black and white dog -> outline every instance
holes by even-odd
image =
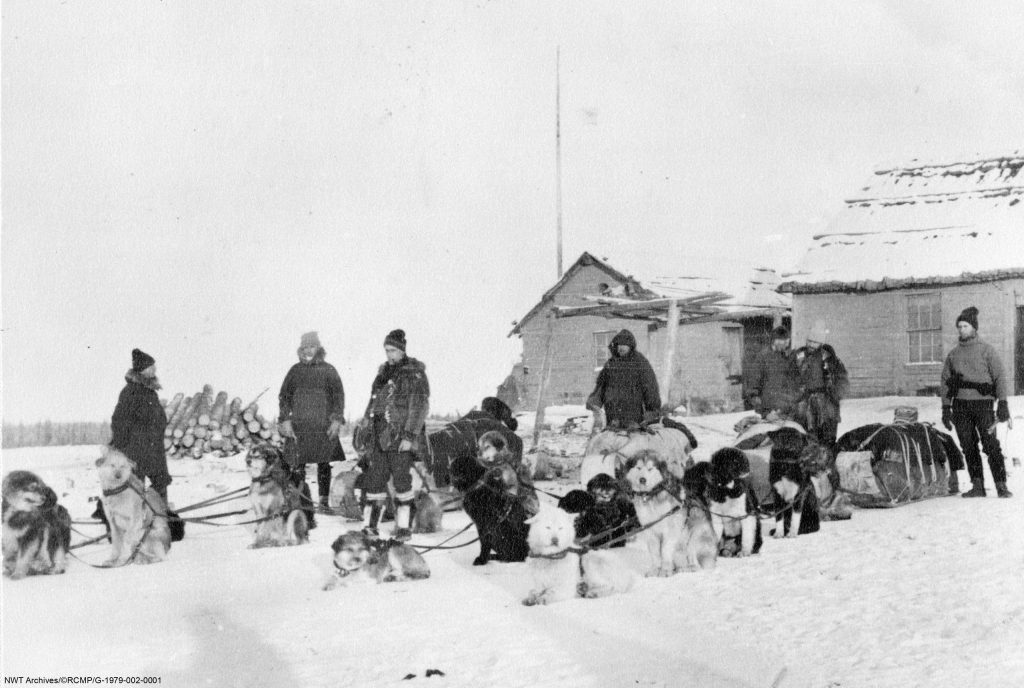
[[[748,482],[750,470],[749,461],[742,450],[732,447],[724,447],[713,454],[710,461],[711,466],[707,473],[707,489],[706,493],[711,514],[712,525],[719,544],[719,555],[724,556],[747,556],[757,553],[763,544],[761,524],[758,515],[758,501]]]
[[[783,428],[769,433],[772,443],[769,465],[769,481],[772,487],[773,511],[776,515],[776,526],[772,536],[776,538],[788,537],[794,538],[799,535],[816,532],[820,529],[819,501],[811,477],[808,461],[814,458],[806,455],[818,449],[810,443],[806,435],[793,428]]]

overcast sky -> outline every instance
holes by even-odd
[[[772,2],[743,3],[500,2],[150,2],[4,0],[2,21],[2,272],[4,421],[108,419],[135,346],[155,356],[166,392],[193,393],[205,383],[248,400],[264,389],[269,412],[304,330],[317,330],[347,389],[349,415],[361,415],[388,330],[405,328],[411,355],[426,362],[435,412],[466,411],[500,383],[519,354],[519,341],[505,336],[555,280],[555,54],[561,45],[565,264],[587,249],[632,269],[645,253],[688,274],[737,272],[759,263],[784,269],[879,166],[1011,153],[1024,147],[1024,9],[1019,2]]]

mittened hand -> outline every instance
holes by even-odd
[[[279,432],[281,436],[290,439],[295,439],[295,435],[291,420],[284,420],[279,425]]]
[[[952,415],[951,406],[942,406],[942,415],[941,420],[943,425],[947,431],[951,431],[953,429],[952,422]]]
[[[328,437],[334,438],[339,435],[342,424],[342,422],[337,420],[333,420],[330,424],[327,430]]]
[[[1010,419],[1010,415],[1008,407],[1008,403],[1006,399],[1000,399],[997,404],[996,417],[998,422],[1008,422]]]

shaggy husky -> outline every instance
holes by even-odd
[[[530,526],[528,538],[530,549],[529,566],[534,579],[534,587],[522,603],[528,606],[547,604],[577,597],[596,598],[628,591],[634,586],[635,575],[619,561],[614,554],[606,550],[590,550],[582,553],[575,546],[574,516],[557,507],[543,505],[536,515],[526,521]]]
[[[104,566],[119,566],[131,563],[147,564],[164,561],[171,545],[171,534],[167,519],[167,507],[163,499],[151,488],[144,490],[144,483],[133,471],[136,465],[122,453],[111,447],[105,447],[103,455],[96,462],[104,499],[104,510],[109,523],[112,548],[111,553]]]
[[[430,573],[429,567],[421,555],[410,546],[395,540],[380,540],[359,531],[350,531],[338,537],[332,545],[335,572],[322,587],[324,591],[359,582],[395,582],[428,578]]]
[[[70,545],[71,519],[66,509],[57,503],[56,493],[36,475],[28,471],[19,470],[8,473],[2,480],[2,532],[3,574],[13,579],[19,579],[27,575],[64,573],[66,568],[66,555]]]
[[[731,447],[725,447],[715,452],[712,456],[707,474],[708,478],[707,494],[712,523],[721,554],[725,556],[748,556],[758,552],[763,542],[757,500],[746,480],[750,471],[748,458],[741,450]],[[735,541],[738,537],[740,542],[737,548]]]
[[[708,462],[701,461],[687,468],[682,481],[685,495],[686,513],[686,530],[684,546],[688,570],[711,569],[716,566],[718,553],[718,540],[713,527],[711,514],[706,495],[710,466]]]
[[[633,494],[633,502],[639,521],[644,526],[655,523],[641,532],[651,556],[651,565],[646,576],[670,576],[679,568],[685,566],[685,552],[683,548],[686,532],[686,514],[682,507],[683,501],[680,497],[680,486],[667,464],[652,452],[644,452],[629,460],[625,466],[625,475]]]
[[[251,480],[249,495],[253,516],[258,519],[254,525],[254,538],[249,547],[254,548],[299,545],[308,542],[308,522],[302,507],[300,490],[289,481],[289,469],[285,466],[281,452],[271,445],[260,445],[253,448],[246,457],[245,461]]]

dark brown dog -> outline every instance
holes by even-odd
[[[2,482],[2,532],[3,574],[13,579],[38,574],[60,574],[66,571],[66,556],[70,546],[70,534],[71,520],[67,510],[57,502],[57,495],[40,478],[31,472],[18,470],[7,473]]]

